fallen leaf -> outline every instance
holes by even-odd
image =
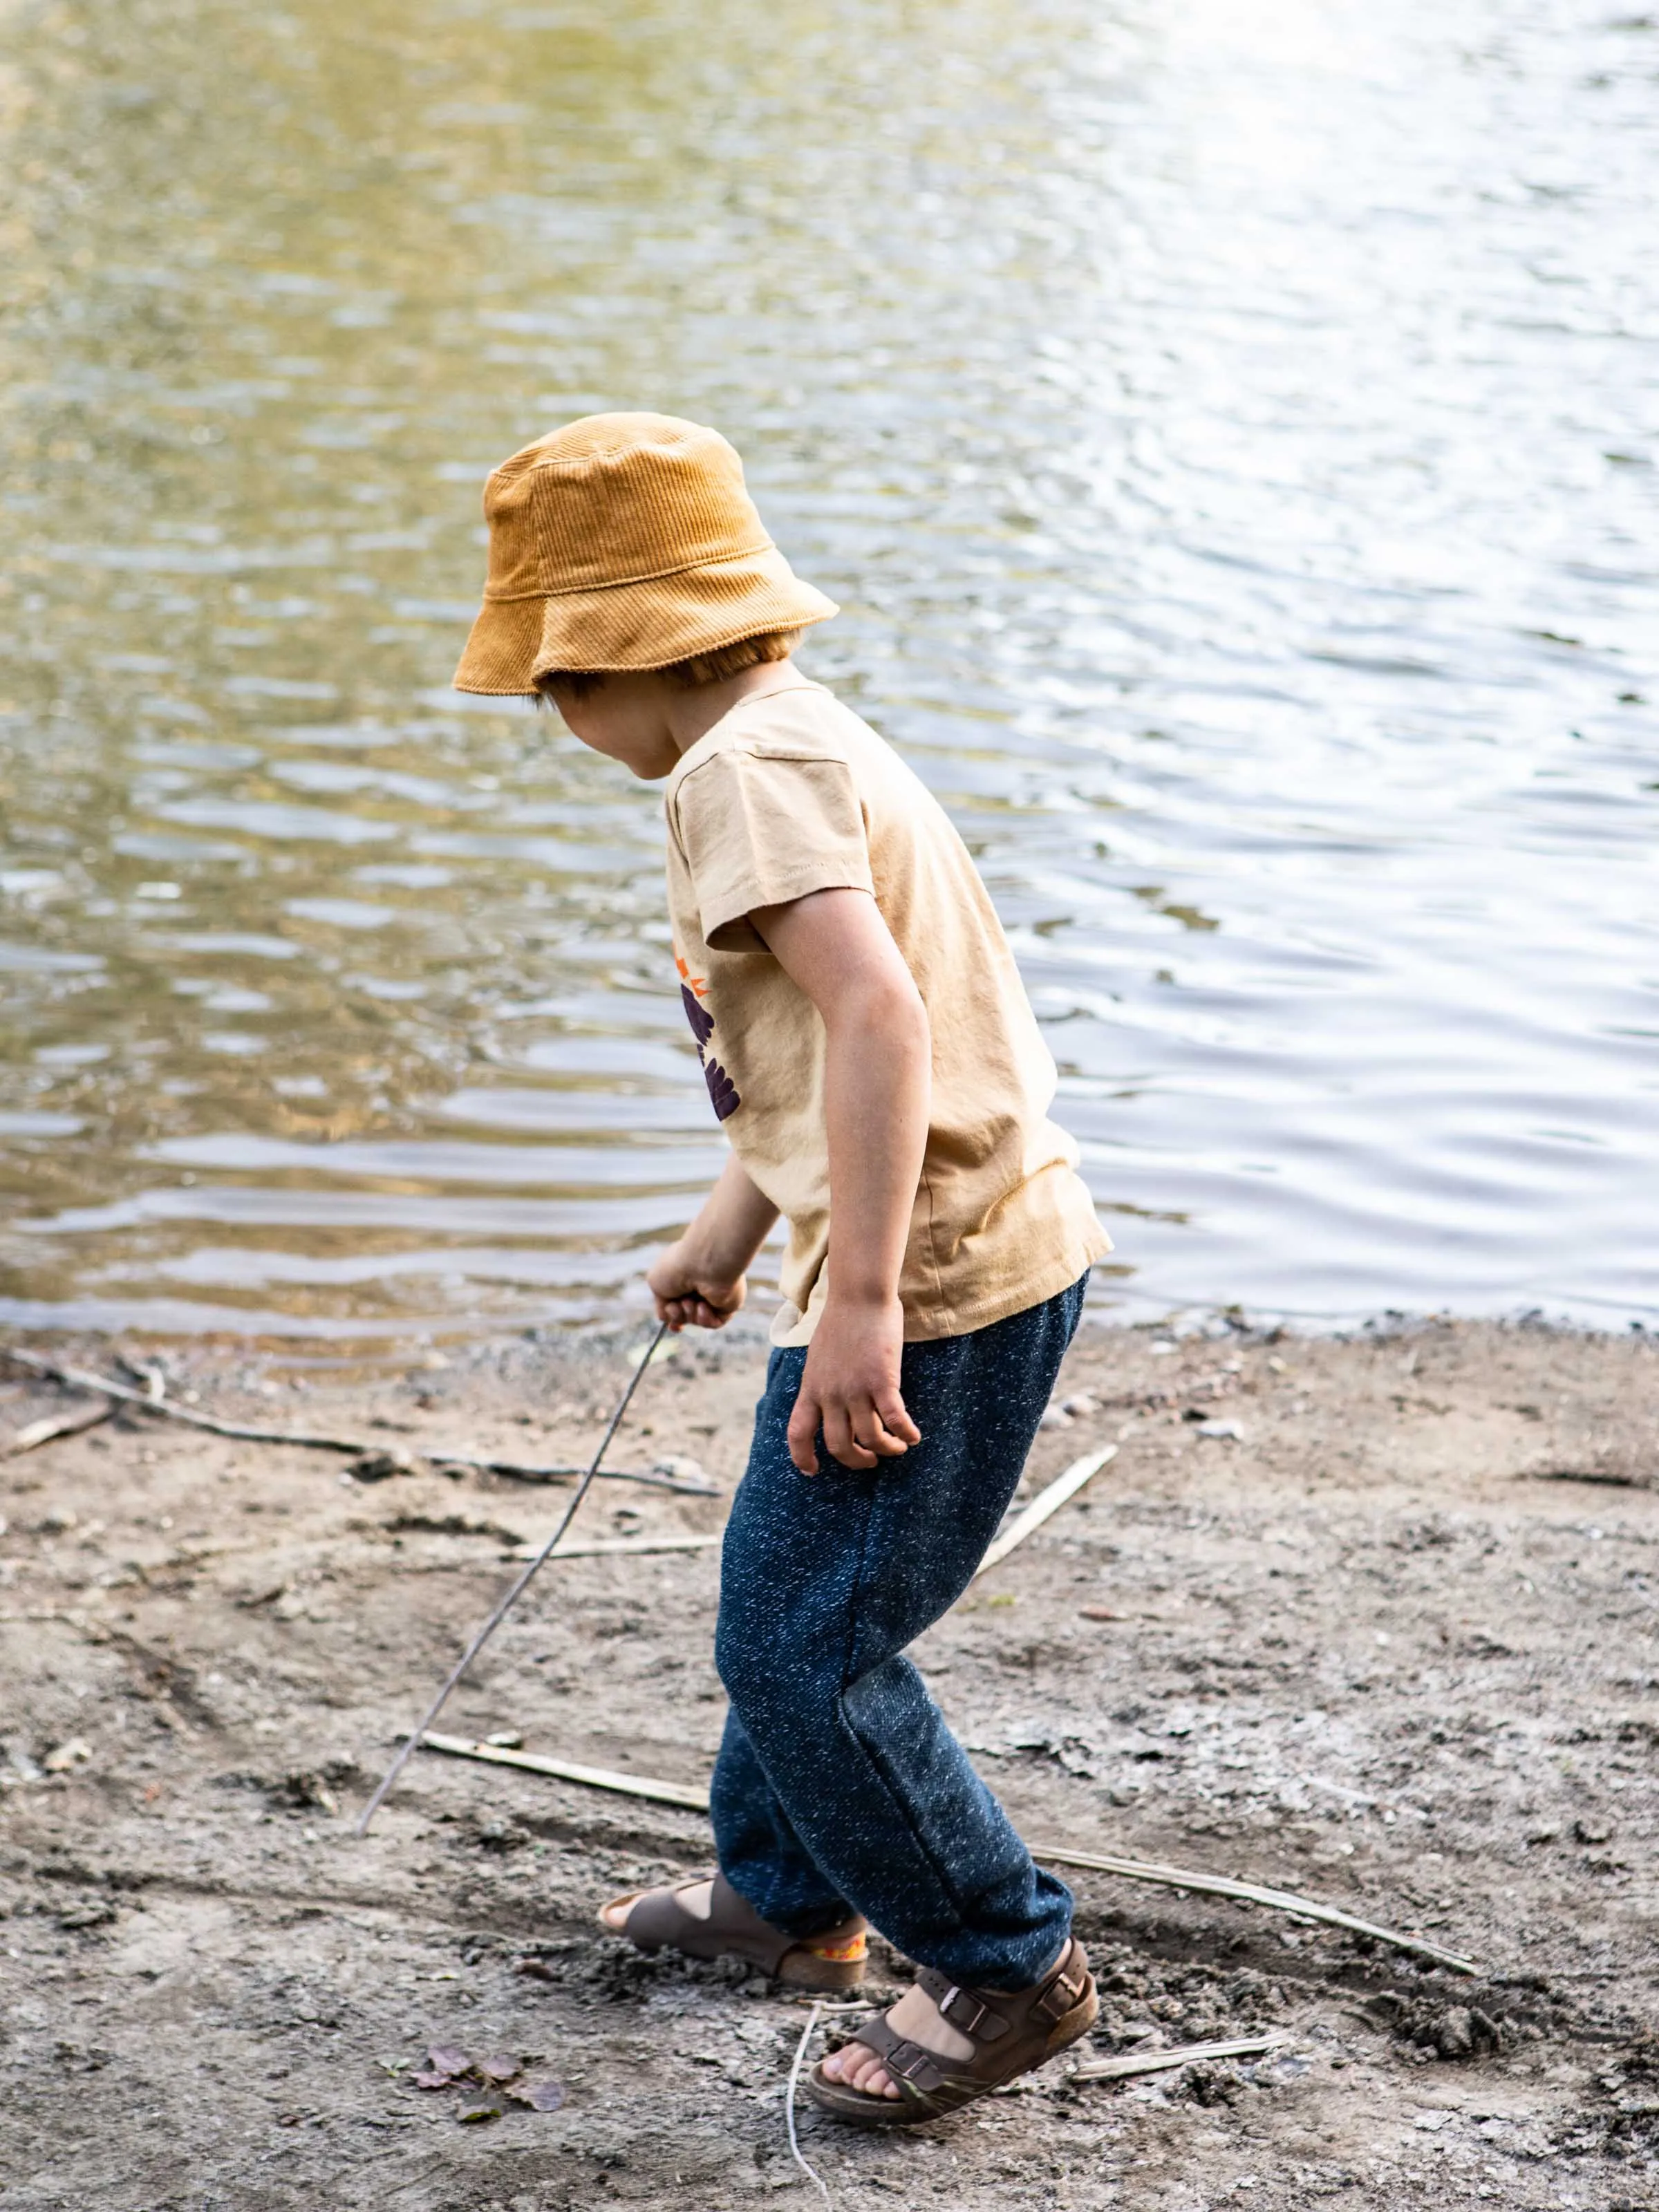
[[[506,2083],[513,2080],[521,2070],[520,2063],[509,2054],[500,2053],[489,2056],[475,2063],[471,2070],[477,2078],[492,2084]]]
[[[520,2084],[507,2092],[516,2101],[537,2112],[550,2112],[561,2109],[566,2093],[562,2085],[553,2080],[543,2080]]]
[[[428,2070],[419,2070],[409,2076],[414,2086],[424,2090],[445,2089],[457,2086],[457,2077],[446,2073]]]
[[[513,1971],[520,1975],[550,1983],[556,1983],[560,1978],[557,1973],[541,1959],[532,1957],[520,1957],[514,1962]]]
[[[427,2053],[427,2066],[432,2071],[452,2079],[460,2076],[469,2070],[470,2063],[465,2051],[458,2046],[433,2045],[428,2047]]]
[[[498,2100],[486,2098],[479,2098],[463,2104],[457,2110],[456,2118],[461,2124],[477,2124],[501,2118],[502,2107]]]

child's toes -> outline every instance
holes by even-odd
[[[898,2093],[878,2058],[866,2047],[854,2044],[841,2055],[845,2063],[842,2077],[847,2085],[863,2094],[876,2096],[896,2096]]]

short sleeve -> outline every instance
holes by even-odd
[[[714,951],[757,951],[760,941],[744,919],[756,908],[789,902],[818,890],[840,887],[874,892],[866,823],[851,769],[845,762],[816,754],[799,756],[723,750],[694,769],[681,783],[675,803],[675,824],[696,902],[703,940]]]

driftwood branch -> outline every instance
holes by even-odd
[[[69,1389],[98,1394],[132,1408],[229,1439],[325,1451],[360,1458],[374,1458],[385,1454],[385,1445],[365,1440],[229,1422],[193,1410],[94,1372],[62,1365],[14,1346],[4,1346],[0,1355]],[[538,1466],[453,1452],[402,1447],[410,1458],[434,1466],[456,1466],[527,1482],[547,1483],[578,1479],[586,1470],[575,1466]],[[653,1471],[601,1469],[599,1480],[623,1480],[700,1497],[720,1495],[717,1486]]]
[[[1386,1928],[1297,1894],[1197,1871],[1163,1866],[1126,1857],[1037,1844],[1032,1847],[1033,1856],[1042,1863],[1098,1871],[1142,1882],[1255,1905],[1361,1935],[1467,1976],[1480,1972],[1476,1963],[1420,1937]],[[427,1747],[452,1755],[510,1766],[618,1793],[703,1811],[708,1809],[708,1790],[581,1765],[483,1743],[428,1734],[422,1740]]]
[[[1106,2057],[1083,2063],[1073,2069],[1072,2079],[1080,2081],[1121,2079],[1173,2069],[1197,2062],[1261,2055],[1279,2046],[1286,2039],[1281,2035],[1267,2035],[1197,2044]]]
[[[1185,1870],[1119,1856],[1039,1844],[1031,1846],[1034,1856],[1048,1863],[1103,1872],[1124,1878],[1255,1905],[1364,1936],[1397,1949],[1418,1955],[1463,1975],[1475,1975],[1480,1971],[1476,1963],[1419,1936],[1398,1932],[1288,1892],[1191,1870]]]
[[[708,1790],[579,1765],[482,1742],[427,1732],[421,1738],[422,1747],[439,1753],[519,1769],[599,1789],[704,1813],[709,1808]]]
[[[117,1409],[113,1402],[106,1399],[92,1405],[74,1408],[62,1415],[45,1417],[27,1425],[14,1434],[5,1451],[6,1457],[15,1457],[62,1437],[81,1433],[112,1418]]]
[[[1077,1459],[1039,1492],[1006,1530],[994,1540],[976,1568],[974,1580],[986,1573],[1021,1544],[1075,1494],[1104,1466],[1117,1455],[1117,1445],[1106,1446]]]

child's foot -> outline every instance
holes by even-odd
[[[634,1905],[645,1897],[672,1896],[684,1911],[696,1921],[708,1922],[711,1912],[714,1887],[712,1877],[668,1890],[636,1893],[611,1901],[600,1909],[600,1923],[618,1934],[626,1934],[629,1915]]]
[[[866,1923],[856,1915],[833,1929],[800,1939],[767,1923],[720,1875],[681,1887],[635,1893],[611,1901],[599,1914],[599,1924],[649,1954],[667,1947],[699,1960],[736,1957],[793,1985],[822,1991],[855,1989],[863,1978],[867,1953]]]
[[[883,2016],[896,2035],[909,2040],[949,2062],[963,2063],[974,2057],[973,2042],[944,2019],[933,1998],[917,1983]],[[900,2101],[902,2093],[875,2052],[863,2042],[854,2041],[825,2056],[819,2069],[824,2077],[872,2097]]]
[[[1098,2014],[1098,2002],[1084,1948],[1072,1938],[1042,1981],[1026,1991],[1006,1993],[952,1984],[940,1973],[926,1968],[897,2005],[859,2024],[849,2044],[820,2061],[807,2080],[808,2094],[822,2107],[855,2124],[875,2126],[918,2124],[945,2116],[1039,2065],[1085,2035]]]

